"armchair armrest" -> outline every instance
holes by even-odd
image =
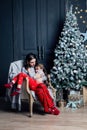
[[[56,102],[56,92],[57,90],[53,87],[51,83],[50,74],[48,74],[48,81],[49,79],[48,87],[52,90],[53,96]]]
[[[58,91],[52,86],[51,82],[50,75],[48,74],[49,84],[49,86],[54,92]]]

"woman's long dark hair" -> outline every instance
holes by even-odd
[[[27,69],[29,66],[28,61],[29,63],[32,59],[36,59],[36,65],[37,63],[37,58],[35,54],[31,53],[27,54],[25,59],[24,62],[24,67]]]

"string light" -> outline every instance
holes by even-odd
[[[81,15],[80,18],[83,18]]]
[[[79,18],[83,25],[84,24],[87,28],[87,0],[85,0],[85,9],[81,8],[80,7],[79,3],[81,2],[79,0],[75,0],[71,1],[72,0],[68,1],[70,0],[66,0],[66,9],[70,8],[69,7],[69,3],[73,3],[74,1],[74,5],[76,5],[74,9],[74,14],[78,16],[76,17]]]
[[[80,14],[80,11],[78,11],[78,14]]]
[[[76,10],[78,10],[78,7],[75,7]]]
[[[81,9],[80,12],[83,12],[83,9]]]
[[[77,17],[79,19],[79,22],[82,22],[82,24],[84,24],[85,26],[87,26],[87,0],[84,1],[85,2],[85,7],[83,8],[81,7],[82,5],[80,4],[80,0],[66,0],[66,4],[68,8],[70,4],[73,4],[74,5],[74,14],[77,15]],[[84,9],[84,8],[86,8]],[[76,5],[76,6],[75,5]]]
[[[81,22],[86,23],[86,21],[84,20]]]
[[[85,17],[83,14],[83,13],[87,13],[87,12],[87,9],[83,10],[82,7],[80,10],[79,7],[76,6],[75,9],[74,14],[77,14],[77,18],[78,16],[82,21],[82,23],[86,25],[87,28],[87,14],[86,15]],[[87,0],[85,1],[87,2]],[[87,8],[87,5],[86,6]],[[83,16],[84,16],[84,17],[83,18]],[[86,3],[86,4],[87,4],[87,3]]]

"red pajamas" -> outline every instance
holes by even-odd
[[[53,99],[51,97],[47,88],[45,84],[41,83],[40,83],[36,89],[35,94],[36,92],[36,95],[44,108],[45,113],[46,112],[49,112],[49,108],[52,108],[54,105]]]
[[[22,85],[24,79],[27,78],[28,78],[29,82],[29,88],[34,91],[35,91],[37,86],[38,86],[37,81],[26,74],[21,72],[22,73],[20,73],[16,76],[14,77],[12,81],[14,81],[16,83],[17,81],[17,85]]]
[[[15,77],[12,79],[14,80],[12,81],[17,82],[18,85],[22,85],[23,81],[26,77],[29,79],[29,88],[34,91],[36,95],[38,98],[38,99],[41,103],[44,108],[45,113],[46,112],[49,112],[49,108],[50,108],[54,107],[54,103],[53,100],[50,95],[46,85],[43,83],[39,83],[38,85],[37,81],[26,74],[24,73],[20,73]]]

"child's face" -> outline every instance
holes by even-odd
[[[36,66],[35,69],[36,73],[40,70],[41,70],[40,66]]]

